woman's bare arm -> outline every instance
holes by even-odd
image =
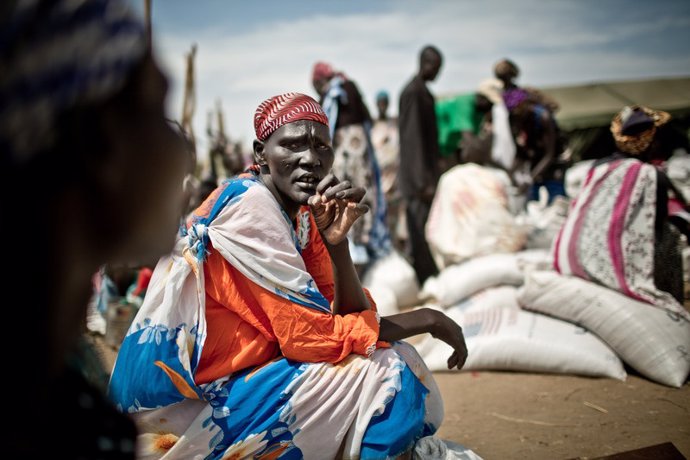
[[[445,342],[452,347],[454,351],[447,361],[449,369],[455,368],[460,369],[464,365],[467,358],[467,350],[462,329],[451,319],[441,312],[425,308],[380,318],[380,325],[379,340],[392,341],[401,340],[418,334],[429,333],[434,337]]]
[[[349,253],[348,240],[346,239],[334,246],[325,241],[325,245],[331,257],[335,284],[335,292],[333,304],[333,313],[343,315],[369,310],[371,306],[364,292]]]
[[[333,306],[333,313],[342,315],[369,310],[371,306],[364,293],[349,252],[347,233],[356,220],[368,211],[368,207],[360,203],[366,192],[363,188],[354,187],[347,181],[340,182],[333,174],[330,174],[317,185],[317,194],[309,199],[309,203],[316,223],[332,261],[335,287],[335,292]]]

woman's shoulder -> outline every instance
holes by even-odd
[[[221,211],[229,205],[235,204],[239,202],[243,196],[247,196],[258,197],[258,199],[270,199],[272,195],[259,179],[257,175],[251,172],[246,172],[225,180],[220,184],[198,208],[192,213],[191,219],[194,223],[204,219],[212,220]]]

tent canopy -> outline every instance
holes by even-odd
[[[593,83],[584,85],[555,87],[541,89],[544,93],[555,99],[561,107],[557,113],[557,119],[561,128],[567,131],[605,126],[609,124],[612,118],[623,106],[635,104],[669,112],[676,117],[690,114],[690,76],[680,78],[666,78],[632,81],[617,81]]]

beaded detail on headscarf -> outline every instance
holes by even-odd
[[[147,40],[142,23],[132,15],[125,3],[120,0],[41,0],[18,2],[0,33],[0,147],[3,156],[14,162],[26,161],[36,154],[51,148],[57,137],[57,123],[62,114],[73,108],[88,106],[107,100],[123,87],[134,66],[142,60],[147,48]]]
[[[625,107],[617,114],[613,118],[610,129],[616,143],[617,148],[623,153],[635,156],[640,155],[648,149],[653,141],[658,128],[668,122],[671,117],[667,112],[653,110],[646,107],[638,106],[632,106],[630,107]],[[635,134],[627,135],[623,134],[624,118],[635,110],[640,110],[650,117],[653,122],[653,126],[642,132]]]
[[[255,113],[254,122],[255,133],[258,140],[264,141],[276,130],[286,124],[301,120],[314,121],[328,126],[328,119],[321,106],[312,98],[306,95],[299,93],[285,93],[266,100],[259,105]]]

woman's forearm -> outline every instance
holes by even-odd
[[[448,359],[448,368],[462,368],[467,358],[467,348],[461,327],[450,318],[441,312],[427,308],[420,309],[381,318],[380,322],[379,339],[385,341],[393,341],[400,340],[423,333],[429,333],[434,337],[445,342],[453,348],[453,353]]]
[[[336,245],[331,245],[325,242],[326,247],[330,255],[332,261],[335,286],[335,292],[333,306],[333,314],[345,315],[351,313],[355,313],[370,309],[371,305],[364,293],[349,252],[348,241],[346,240]]]
[[[427,333],[436,334],[439,327],[439,315],[436,311],[426,308],[419,309],[380,318],[380,326],[379,339],[383,341],[393,341],[402,340],[412,336]]]

